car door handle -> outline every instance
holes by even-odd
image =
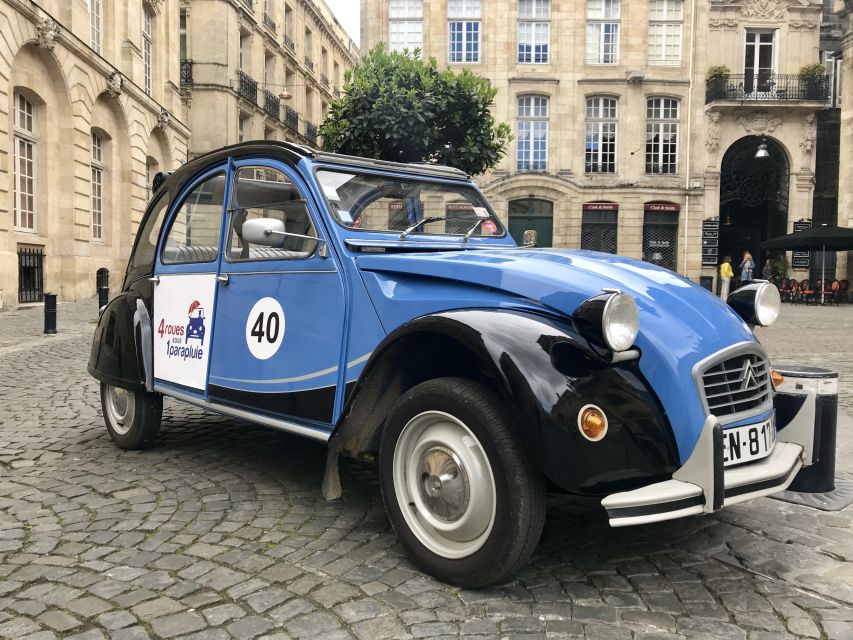
[[[227,286],[229,282],[229,275],[227,274],[220,274],[218,275],[217,276],[217,281],[223,285],[223,286]]]
[[[160,277],[156,275],[148,278],[149,281],[156,285],[160,285]]]

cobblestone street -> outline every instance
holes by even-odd
[[[97,383],[85,372],[98,305],[92,301],[59,305],[59,336],[43,337],[41,307],[0,314],[0,638],[185,638],[414,638],[433,637],[707,639],[853,638],[853,507],[832,514],[764,497],[708,516],[634,528],[611,529],[597,505],[553,497],[542,540],[531,562],[511,584],[483,591],[464,591],[441,584],[413,568],[388,525],[374,471],[354,464],[344,464],[344,497],[328,503],[319,495],[325,445],[227,419],[167,399],[159,443],[147,452],[124,452],[112,445],[102,420]],[[838,308],[784,307],[781,322],[759,335],[777,360],[837,368],[841,372],[840,412],[853,416],[853,305]],[[853,480],[853,420],[839,417],[838,478]]]

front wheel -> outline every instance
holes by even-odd
[[[132,391],[113,386],[105,383],[101,383],[101,399],[103,414],[108,431],[114,443],[122,449],[131,450],[144,449],[152,444],[159,430],[162,414],[162,396],[158,394]]]
[[[446,582],[471,589],[507,581],[529,559],[541,535],[545,514],[545,492],[543,476],[532,467],[515,435],[502,402],[484,385],[464,378],[442,378],[421,383],[404,394],[391,413],[382,436],[380,451],[380,480],[386,509],[402,543],[418,567]]]

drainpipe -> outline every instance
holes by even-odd
[[[692,140],[692,132],[693,114],[692,109],[694,82],[695,50],[695,38],[697,19],[697,0],[691,0],[691,28],[689,50],[689,83],[687,105],[687,134],[686,138],[688,151],[685,172],[685,213],[684,217],[682,274],[687,277],[687,263],[688,247],[687,243],[690,211],[690,194],[691,162],[692,154],[689,146]]]

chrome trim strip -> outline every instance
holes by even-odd
[[[269,271],[237,271],[221,272],[225,275],[235,276],[246,275],[274,275],[307,274],[328,274],[339,273],[335,270],[283,270],[279,271],[271,270]]]
[[[172,397],[209,410],[300,435],[324,442],[329,440],[331,433],[320,429],[303,426],[298,424],[258,414],[197,398],[155,384],[154,390],[167,396]]]
[[[260,384],[273,384],[282,383],[299,382],[324,376],[338,371],[339,366],[334,366],[326,369],[294,377],[277,379],[242,379],[216,376],[210,375],[211,379],[233,382]],[[349,369],[367,360],[372,355],[372,351],[348,363],[346,368]],[[304,391],[302,389],[293,391]]]

